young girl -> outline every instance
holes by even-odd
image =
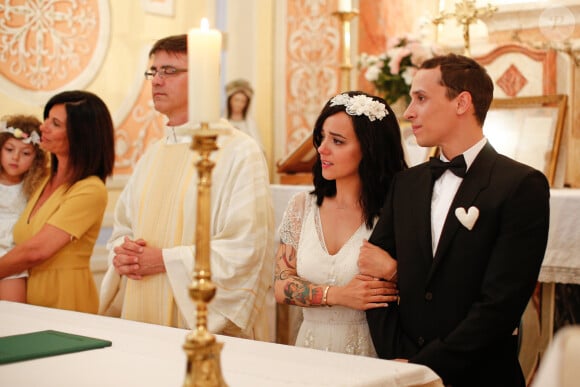
[[[47,173],[46,155],[39,147],[40,141],[40,134],[39,127],[41,123],[35,116],[21,115],[15,115],[6,118],[0,122],[0,256],[6,254],[13,246],[13,227],[25,207],[27,201],[31,194]],[[5,300],[21,302],[26,302],[26,282],[27,272],[0,279],[0,300]]]

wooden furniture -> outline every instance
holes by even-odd
[[[567,108],[567,95],[540,95],[526,97],[504,98],[495,98],[487,114],[483,129],[484,134],[498,152],[542,171],[548,179],[550,186],[554,186],[557,163],[559,155]]]
[[[284,158],[277,162],[277,171],[280,175],[280,184],[307,185],[312,184],[312,170],[316,157],[316,149],[314,148],[312,135],[309,135],[291,152]]]
[[[283,304],[276,304],[273,294],[267,296],[267,303],[272,303],[275,311],[275,321],[276,343],[294,345],[298,330],[302,320],[302,310],[300,307]],[[270,187],[273,201],[276,227],[275,243],[278,244],[279,240],[278,228],[280,224],[288,202],[293,195],[299,192],[309,191],[313,189],[312,185],[288,184],[281,185],[273,184]]]

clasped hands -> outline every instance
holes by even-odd
[[[158,248],[147,246],[146,241],[142,239],[132,240],[126,236],[122,244],[114,248],[115,255],[113,259],[113,264],[118,274],[127,276],[129,279],[140,280],[145,276],[165,272],[165,266],[163,261],[162,250]]]

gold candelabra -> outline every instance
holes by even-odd
[[[210,248],[210,230],[211,174],[215,164],[209,157],[212,151],[219,149],[216,143],[218,135],[217,130],[209,130],[209,123],[202,123],[201,128],[194,133],[191,149],[198,152],[200,156],[195,165],[198,173],[196,230],[195,237],[196,252],[195,259],[195,264],[192,282],[189,288],[190,297],[196,302],[197,309],[196,320],[196,329],[188,334],[183,348],[188,357],[184,387],[216,386],[227,386],[221,372],[220,354],[223,344],[216,341],[215,336],[207,330],[207,306],[216,293],[216,285],[211,281]]]
[[[462,26],[463,31],[464,49],[464,56],[471,56],[470,37],[470,25],[475,23],[480,20],[490,17],[499,9],[491,4],[477,9],[475,0],[462,0],[455,3],[455,12],[453,13],[442,11],[431,20],[438,31],[439,25],[444,23],[446,19],[455,18],[458,24]]]
[[[348,11],[337,11],[332,14],[338,17],[341,23],[340,35],[342,44],[342,62],[340,67],[341,73],[341,91],[347,91],[351,90],[351,71],[353,67],[351,61],[351,29],[350,31],[351,22],[358,14],[358,10],[354,9]]]

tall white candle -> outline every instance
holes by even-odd
[[[188,34],[188,119],[191,124],[197,124],[202,122],[209,123],[219,121],[220,117],[220,64],[221,34],[218,30],[210,29],[208,21],[204,18],[201,22],[201,28],[197,29],[191,29]]]
[[[338,11],[341,12],[351,12],[352,10],[352,0],[339,0],[338,7]]]

